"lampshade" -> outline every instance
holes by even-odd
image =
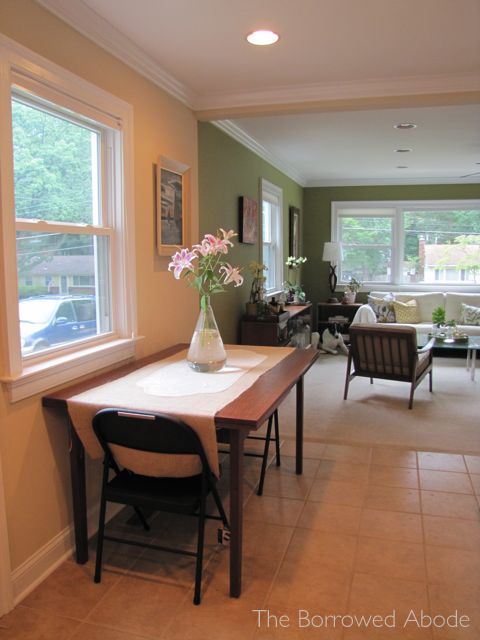
[[[323,256],[322,260],[335,264],[340,261],[341,261],[342,257],[342,248],[341,243],[335,242],[325,242],[324,245]]]

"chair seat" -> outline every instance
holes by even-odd
[[[138,505],[142,507],[182,513],[194,513],[198,510],[200,502],[199,496],[201,491],[201,475],[184,478],[155,478],[130,473],[129,471],[123,470],[106,485],[106,496],[107,500],[124,504]]]
[[[416,372],[416,377],[418,378],[421,374],[421,373],[427,369],[431,362],[431,354],[428,352],[424,353],[419,354]]]

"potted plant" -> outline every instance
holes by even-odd
[[[284,284],[284,291],[287,299],[287,303],[291,303],[296,304],[305,302],[306,295],[298,281],[298,273],[301,266],[307,261],[307,257],[300,257],[289,256],[285,263],[288,269],[288,279]]]
[[[248,316],[257,316],[264,300],[265,291],[265,286],[264,286],[266,279],[264,272],[267,268],[264,264],[254,261],[249,262],[249,270],[253,278],[250,293],[250,297],[249,302],[246,303],[246,312]]]
[[[435,326],[439,328],[441,325],[445,324],[445,310],[444,308],[439,306],[432,311],[432,322]]]
[[[356,295],[362,284],[359,280],[352,276],[349,282],[345,287],[343,302],[347,304],[353,304],[355,301]]]

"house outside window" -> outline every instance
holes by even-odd
[[[471,287],[480,285],[480,201],[448,201],[332,203],[332,240],[342,243],[343,257],[339,270],[339,282],[346,284],[352,276],[367,285],[427,286],[436,285]]]
[[[20,46],[2,38],[0,42],[0,64],[6,73],[0,74],[2,138],[0,149],[0,187],[3,255],[5,278],[2,286],[6,301],[2,314],[2,323],[9,349],[3,381],[8,381],[11,399],[16,400],[97,369],[100,357],[104,367],[134,354],[135,315],[131,163],[132,153],[132,110],[129,105]],[[70,358],[69,370],[61,364],[66,353]]]

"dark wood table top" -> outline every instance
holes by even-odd
[[[293,349],[291,353],[275,366],[261,376],[245,391],[234,400],[221,409],[215,416],[215,422],[218,427],[229,428],[258,429],[286,396],[292,388],[314,363],[318,356],[318,351],[311,348],[305,349]],[[184,349],[188,348],[188,344],[178,344],[145,357],[78,382],[47,394],[42,399],[43,406],[56,408],[67,409],[67,400],[80,393],[120,378],[143,367],[166,358]]]

